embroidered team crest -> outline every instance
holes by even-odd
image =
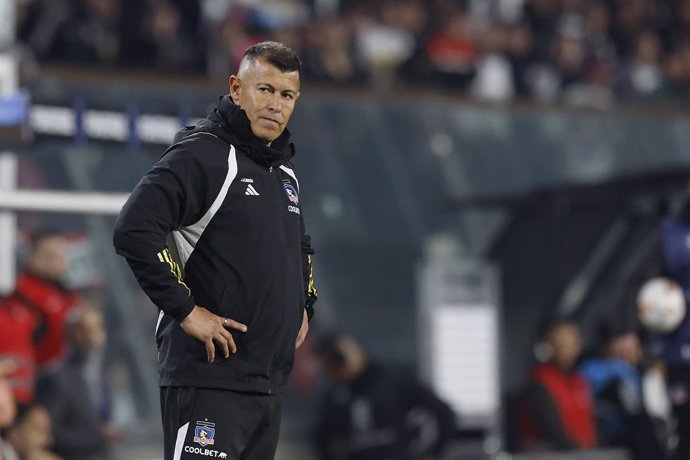
[[[298,193],[297,191],[289,182],[285,181],[284,183],[283,181],[283,187],[290,201],[296,205],[300,204],[299,203]]]
[[[215,424],[205,421],[197,421],[197,424],[195,428],[195,434],[193,440],[194,442],[199,444],[202,446],[210,445],[214,445],[215,428]]]

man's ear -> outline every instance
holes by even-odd
[[[237,104],[239,100],[240,84],[240,79],[235,75],[231,75],[228,80],[229,84],[230,96],[232,100]]]

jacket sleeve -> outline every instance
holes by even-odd
[[[301,242],[303,279],[305,291],[305,308],[310,321],[314,314],[314,305],[318,297],[318,293],[314,282],[313,271],[313,265],[312,258],[314,251],[311,245],[311,238],[305,231],[305,227],[303,218],[301,218],[302,241]]]
[[[116,252],[125,257],[138,282],[144,291],[157,306],[166,313],[181,321],[191,312],[195,304],[191,292],[183,280],[181,268],[171,255],[166,243],[166,237],[171,231],[199,220],[205,209],[205,187],[208,181],[199,160],[184,145],[177,144],[143,177],[130,196],[116,221],[113,240]]]

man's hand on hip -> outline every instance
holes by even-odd
[[[296,340],[295,347],[297,349],[300,347],[306,338],[309,328],[309,322],[307,312],[308,311],[304,310],[302,324]]]
[[[207,352],[208,362],[213,362],[215,359],[215,342],[219,345],[224,357],[228,358],[231,353],[235,353],[237,348],[232,336],[227,329],[234,329],[243,332],[247,332],[247,326],[228,318],[224,318],[214,314],[203,307],[196,305],[192,311],[181,323],[181,327],[187,334],[204,343]]]

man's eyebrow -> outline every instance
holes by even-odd
[[[266,82],[259,81],[256,86],[266,86],[273,90],[277,89],[271,84]],[[281,92],[283,93],[287,92],[295,94],[297,94],[300,92],[297,90],[292,89],[286,88],[288,89],[282,89]]]

